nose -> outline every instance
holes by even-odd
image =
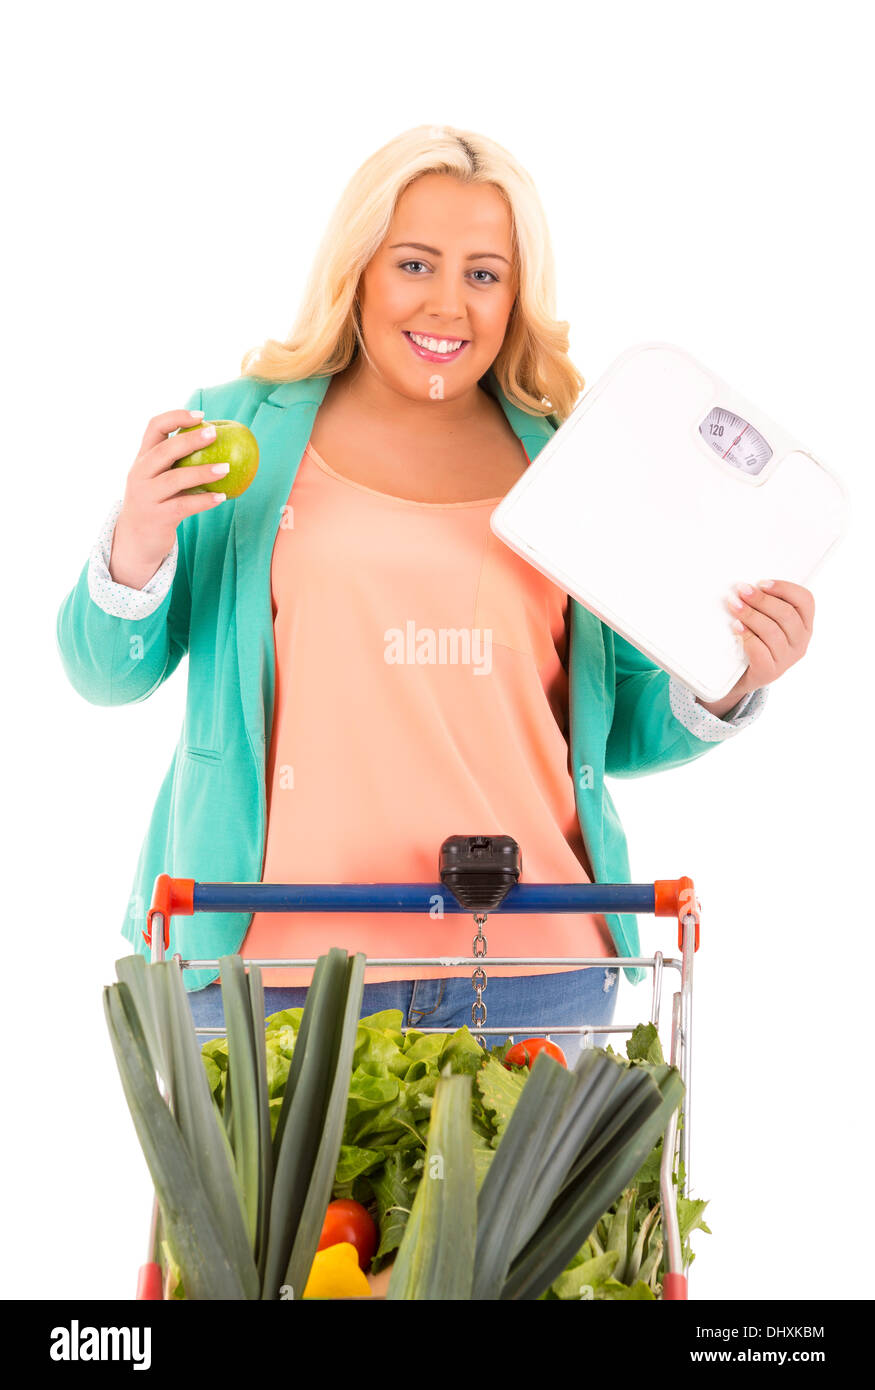
[[[457,276],[444,270],[435,275],[429,282],[423,306],[424,314],[435,321],[436,325],[453,326],[466,319],[464,287],[460,284]]]

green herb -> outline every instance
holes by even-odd
[[[465,1073],[452,1075],[448,1065],[437,1086],[423,1173],[392,1272],[387,1299],[455,1301],[469,1301],[473,1279],[477,1203],[471,1123],[471,1076]]]
[[[159,1240],[173,1295],[197,1299],[278,1299],[303,1290],[315,1254],[336,1173],[346,1113],[366,957],[334,949],[317,961],[306,1007],[277,1049],[286,1064],[269,1065],[265,1041],[263,992],[259,967],[245,971],[238,956],[223,957],[219,962],[228,1038],[200,1051],[180,971],[175,962],[151,963],[136,955],[117,961],[118,983],[104,989],[104,1009],[123,1087],[156,1189],[163,1230]]]
[[[661,1135],[630,1183],[603,1216],[566,1269],[542,1297],[549,1299],[608,1299],[656,1297],[660,1294],[664,1269],[664,1245],[660,1191],[660,1173],[663,1140]],[[626,1046],[628,1060],[617,1058],[619,1064],[662,1073],[665,1063],[656,1028],[650,1023],[637,1026]],[[684,1265],[689,1266],[695,1257],[688,1241],[692,1230],[701,1229],[711,1234],[703,1218],[706,1201],[688,1199],[678,1193],[676,1199]],[[676,1187],[684,1187],[684,1166],[681,1159],[675,1179]],[[580,1273],[585,1266],[590,1270],[586,1276]],[[616,1057],[609,1046],[605,1053]]]

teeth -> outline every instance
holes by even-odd
[[[445,353],[454,351],[461,347],[464,340],[437,340],[433,338],[424,337],[411,332],[409,335],[416,344],[433,352]]]

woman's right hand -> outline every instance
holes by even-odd
[[[206,465],[173,469],[174,462],[206,446],[216,436],[213,428],[211,436],[205,438],[201,428],[170,436],[172,431],[191,426],[198,419],[196,414],[186,410],[176,410],[157,415],[149,421],[140,450],[128,475],[122,508],[115,526],[109,569],[114,582],[139,589],[152,577],[174,545],[177,527],[184,518],[220,505],[226,494],[211,492],[186,495],[187,489],[215,481],[227,467]]]

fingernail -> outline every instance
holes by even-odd
[[[775,581],[770,579],[766,581],[759,581],[759,587],[763,589],[768,589],[774,586]]]
[[[753,593],[753,589],[751,585],[745,583],[736,586],[739,593],[745,595],[749,595]]]
[[[189,413],[192,418],[197,419],[203,419],[205,411],[201,410],[191,410]]]
[[[211,470],[214,475],[220,476],[228,473],[230,469],[230,463],[220,463],[212,466]]]

